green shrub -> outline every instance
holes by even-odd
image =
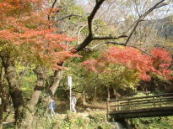
[[[156,117],[152,118],[141,118],[131,119],[130,121],[132,125],[135,129],[173,129],[173,117]]]
[[[112,125],[106,121],[106,118],[105,113],[93,113],[89,114],[85,113],[73,113],[67,112],[67,114],[57,114],[56,117],[52,118],[50,115],[48,115],[44,117],[40,117],[35,120],[37,122],[34,122],[33,127],[35,129],[97,129],[99,127],[103,129],[111,129],[112,127]]]

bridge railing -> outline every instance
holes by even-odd
[[[173,93],[165,93],[167,94],[154,95],[150,96],[136,97],[131,97],[119,99],[113,100],[108,100],[107,103],[107,112],[109,115],[109,112],[122,112],[134,110],[143,109],[157,108],[173,106]]]

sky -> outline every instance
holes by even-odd
[[[88,0],[75,0],[78,4],[85,5],[89,4],[88,3]]]
[[[151,17],[149,18],[158,19],[163,18],[169,16],[169,15],[173,15],[173,0],[166,0],[166,2],[169,2],[169,5],[163,7],[159,9],[158,9],[154,12],[157,12]],[[115,4],[117,5],[112,7],[112,8],[113,9],[108,12],[110,15],[110,13],[114,13],[122,11],[125,11],[122,13],[127,13],[127,15],[137,15],[135,14],[135,10],[136,9],[132,8],[130,10],[124,7],[126,6],[122,5],[119,4],[121,7],[115,7],[117,6],[119,5],[117,4]],[[82,5],[84,8],[84,9],[88,8],[87,9],[91,10],[92,7],[87,8],[88,6],[92,6],[90,5],[89,4],[89,0],[75,0],[77,3],[78,4]],[[108,5],[106,5],[106,1],[103,5],[105,7],[99,10],[103,11],[107,11],[106,6],[108,9]],[[143,8],[139,6],[138,8],[140,12],[144,12],[147,10],[143,10],[140,8]],[[153,1],[153,4],[161,0],[150,0],[148,1]],[[142,1],[138,0],[142,3],[143,1],[144,3],[144,0],[140,0]],[[123,1],[127,1],[125,0],[120,0],[121,2],[122,3]],[[119,1],[119,0],[115,0],[118,1]]]

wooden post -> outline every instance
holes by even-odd
[[[153,97],[153,107],[156,107],[155,101],[155,97]]]
[[[117,100],[116,98],[115,105],[115,110],[118,111],[118,106],[117,108],[118,102],[117,104]]]
[[[118,111],[120,110],[120,101],[117,101]]]
[[[159,96],[159,101],[160,99],[159,106],[160,107],[162,107],[161,98],[163,97]]]
[[[107,119],[109,122],[109,117],[110,107],[109,103],[110,99],[108,97],[107,99]]]
[[[128,98],[127,102],[128,101],[129,110],[131,110],[131,106]]]
[[[107,120],[109,120],[109,114],[110,108],[109,104],[110,98],[110,94],[109,87],[107,87],[107,94],[108,92],[107,101]]]

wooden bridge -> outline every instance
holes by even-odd
[[[140,97],[133,97],[125,98],[114,100],[108,100],[107,103],[107,116],[110,121],[114,121],[119,120],[130,118],[147,117],[166,116],[168,116],[173,115],[173,93],[169,93],[165,94]]]

